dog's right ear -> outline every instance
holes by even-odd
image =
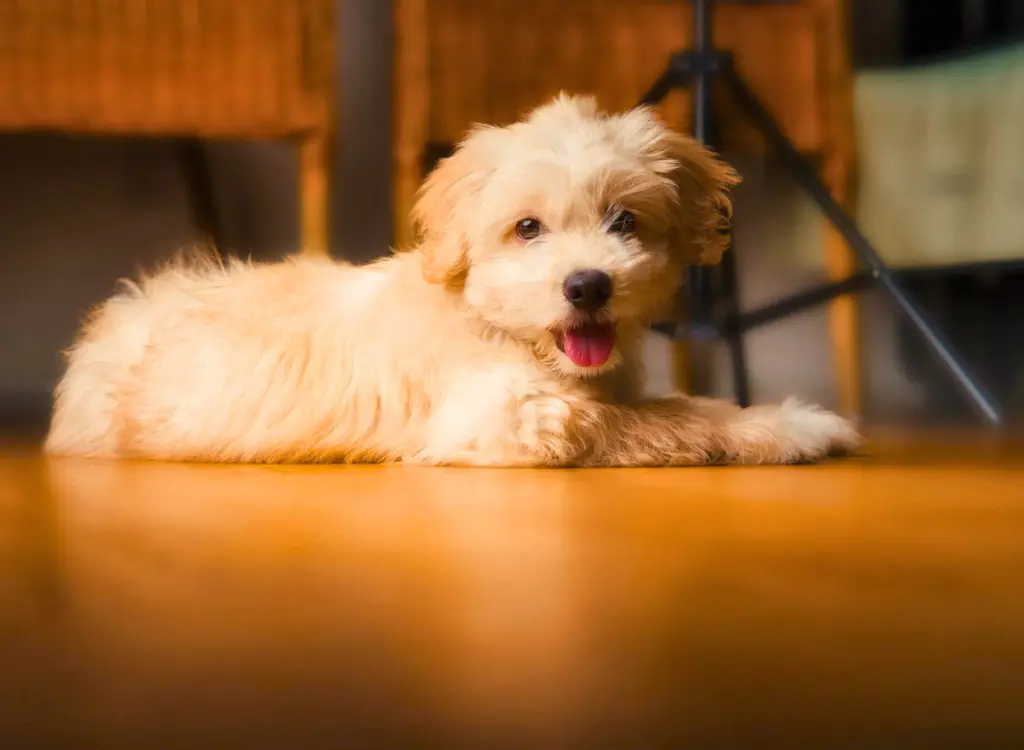
[[[739,174],[712,152],[690,137],[666,128],[661,139],[663,151],[675,165],[670,174],[676,186],[680,208],[676,213],[678,220],[674,243],[686,262],[702,265],[713,265],[718,263],[729,244],[732,207],[728,192],[740,182]]]
[[[486,179],[486,171],[477,164],[469,144],[464,143],[450,156],[440,161],[423,183],[412,211],[412,219],[421,237],[422,274],[431,283],[455,283],[463,277],[468,269],[469,233],[468,224],[475,201],[472,199],[481,191]]]
[[[672,184],[675,192],[670,243],[680,259],[686,264],[712,265],[719,262],[729,243],[729,230],[732,208],[728,193],[740,181],[740,177],[731,167],[694,139],[670,127],[649,107],[640,107],[626,113],[618,118],[621,136],[625,142],[645,155],[653,170]]]

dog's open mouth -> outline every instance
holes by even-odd
[[[604,365],[609,359],[615,344],[615,326],[609,323],[588,322],[577,324],[555,333],[556,345],[578,367],[598,367]]]

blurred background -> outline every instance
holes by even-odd
[[[434,151],[447,147],[472,121],[507,122],[561,90],[595,94],[607,108],[628,108],[691,36],[690,8],[672,0],[20,0],[0,2],[0,420],[44,420],[62,365],[61,354],[86,310],[111,292],[116,282],[208,234],[226,251],[271,260],[303,248],[356,262],[368,261],[411,239],[405,219],[413,192]],[[1024,0],[754,0],[717,3],[713,33],[801,150],[815,157],[832,188],[1011,414],[1024,414],[1024,89]],[[972,413],[885,296],[875,289],[837,313],[826,305],[752,332],[746,341],[752,390],[756,402],[797,394],[878,422],[971,421]],[[770,159],[730,103],[719,96],[716,109],[723,150],[746,178],[736,195],[735,241],[742,304],[749,307],[815,284],[852,267],[814,209]],[[652,391],[673,383],[672,345],[653,333],[648,348]],[[727,356],[715,350],[710,364],[712,392],[732,395]],[[686,130],[689,99],[679,91],[664,103],[665,117]]]

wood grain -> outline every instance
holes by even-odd
[[[877,436],[865,457],[810,467],[675,470],[507,471],[353,467],[224,467],[41,459],[32,447],[0,450],[0,743],[5,747],[199,748],[212,747],[679,748],[1011,747],[1024,729],[1020,708],[1024,687],[1024,443],[972,433],[946,436]]]
[[[170,2],[103,0],[0,0],[0,130],[54,130],[84,133],[226,137],[295,137],[322,127],[332,115],[334,0],[177,0]]]

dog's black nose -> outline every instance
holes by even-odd
[[[567,277],[563,286],[564,297],[575,307],[584,311],[593,313],[600,309],[608,301],[612,294],[612,279],[608,274],[597,270],[585,270],[576,272]]]

